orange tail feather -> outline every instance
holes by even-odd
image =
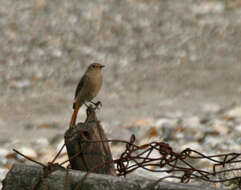
[[[71,121],[69,126],[70,128],[75,125],[76,120],[77,116],[80,106],[75,106],[74,111],[72,115]]]

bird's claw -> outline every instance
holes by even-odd
[[[94,103],[96,102],[90,102],[95,105],[95,109],[100,109],[102,106],[102,104],[99,100],[98,102]]]

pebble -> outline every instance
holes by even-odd
[[[194,141],[199,141],[205,136],[204,132],[201,127],[202,126],[198,126],[196,127],[191,127],[185,128],[183,132],[184,136],[187,140],[192,140],[190,141],[196,140]]]
[[[0,155],[0,168],[5,168],[5,164],[7,163],[7,160],[4,156]]]
[[[175,138],[176,130],[169,126],[171,125],[167,123],[163,125],[161,129],[160,135],[159,135],[163,140],[164,141],[168,142],[170,140],[174,138]]]
[[[222,145],[219,147],[221,147],[224,145],[219,143],[224,142],[225,142],[224,139],[226,138],[221,138],[220,136],[218,137],[208,136],[206,137],[205,138],[205,142],[206,148],[208,145],[208,149],[206,150],[211,149],[209,148],[214,148],[218,149],[219,145]],[[205,151],[207,152],[209,151]]]
[[[239,125],[234,128],[237,132],[241,133],[241,124]]]
[[[226,114],[227,117],[232,118],[238,117],[241,118],[241,106],[237,107],[236,107],[228,111]]]
[[[17,150],[24,155],[29,157],[33,159],[37,159],[38,155],[36,151],[34,149],[27,147],[22,147],[18,149]],[[22,160],[24,160],[26,159],[21,156],[21,155],[17,155],[18,158]]]
[[[190,143],[186,143],[186,144],[181,146],[180,149],[180,151],[182,151],[188,148],[201,152],[204,152],[204,150],[200,144],[196,142],[188,142]]]
[[[46,123],[41,123],[43,124],[39,124],[37,127],[37,129],[49,129],[54,127],[54,124]]]
[[[19,81],[15,81],[10,84],[10,88],[13,88],[20,89],[29,87],[31,85],[31,81],[27,80],[23,80]]]
[[[192,116],[184,118],[181,120],[181,123],[184,127],[188,127],[186,126],[191,127],[196,127],[200,125],[200,118],[196,116]]]
[[[115,127],[108,127],[108,130],[107,128],[110,137],[112,137],[109,139],[119,139],[129,141],[131,136],[133,133],[133,129],[131,128],[126,128],[121,126],[117,126]],[[104,130],[106,131],[105,128]]]
[[[162,119],[158,119],[155,123],[154,121],[154,126],[158,127],[162,127],[164,125],[169,125],[167,126],[172,127],[176,125],[178,120],[179,119],[172,119],[164,118],[160,118]]]
[[[4,148],[0,148],[0,156],[6,156],[10,151],[8,149]]]
[[[223,10],[224,12],[225,6],[223,2],[219,2],[215,1],[213,2],[205,2],[193,5],[192,7],[192,11],[196,14],[205,15],[203,14],[214,13],[221,13]]]
[[[201,108],[200,107],[201,111],[202,111],[206,113],[218,113],[216,112],[220,111],[221,107],[220,106],[216,104],[210,104],[212,103],[208,104],[204,104],[200,106]]]
[[[41,137],[43,138],[39,138],[34,141],[33,144],[35,144],[39,146],[48,146],[49,144],[49,142],[47,138]]]
[[[141,119],[139,120],[138,120],[134,122],[134,126],[138,127],[142,127],[150,125],[151,121],[150,119]]]
[[[140,145],[144,145],[152,142],[159,142],[163,140],[159,137],[153,137],[151,138],[145,138],[141,140],[140,140],[138,144]]]
[[[212,124],[211,126],[214,130],[218,132],[218,134],[223,135],[227,135],[229,133],[230,129],[227,124],[227,123],[221,120],[215,119]]]

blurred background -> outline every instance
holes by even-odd
[[[110,138],[128,139],[132,133],[136,134],[139,142],[145,142],[153,138],[166,141],[176,148],[182,148],[188,144],[204,151],[212,150],[221,151],[225,143],[219,140],[228,141],[224,138],[219,137],[225,135],[240,151],[241,135],[241,61],[241,0],[187,0],[183,1],[177,0],[162,1],[148,0],[104,0],[100,1],[78,0],[27,0],[0,0],[0,142],[0,155],[4,159],[0,165],[5,168],[12,164],[5,157],[13,147],[19,148],[37,159],[44,156],[43,149],[47,152],[55,151],[62,142],[64,133],[67,128],[71,117],[74,92],[80,78],[90,63],[97,62],[107,65],[103,71],[104,79],[103,88],[95,100],[100,100],[104,106],[97,112],[98,117]],[[85,111],[83,107],[79,113],[78,121],[83,121],[85,117]],[[232,136],[235,129],[237,137]],[[201,146],[202,143],[212,143]],[[226,150],[230,149],[229,143]]]

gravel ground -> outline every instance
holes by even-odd
[[[199,127],[208,129],[209,125],[201,125],[200,122],[205,115],[213,113],[212,121],[220,120],[219,116],[220,110],[230,111],[237,110],[232,125],[224,135],[233,142],[228,147],[237,151],[241,141],[234,141],[232,134],[233,128],[240,128],[239,108],[241,104],[241,1],[188,0],[184,1],[176,0],[163,1],[105,0],[100,2],[84,0],[57,1],[37,0],[24,1],[20,0],[0,0],[0,87],[0,142],[4,150],[10,150],[14,147],[34,147],[33,143],[39,142],[50,146],[55,150],[56,142],[60,141],[71,117],[73,97],[76,86],[87,65],[93,61],[102,63],[106,65],[104,72],[104,85],[96,100],[101,100],[104,107],[97,113],[110,138],[128,138],[131,132],[142,133],[161,119],[174,118],[178,119],[193,118],[189,121],[196,123],[195,133],[199,131]],[[193,143],[198,139],[190,140],[183,131],[183,144]],[[138,126],[140,121],[143,121],[147,129],[141,128],[134,130],[129,126]],[[227,127],[231,125],[227,119],[218,124]],[[83,120],[85,116],[84,109],[79,114],[79,120]],[[145,140],[144,136],[140,134],[139,143]],[[219,138],[218,144],[222,144],[225,138]],[[240,138],[240,133],[236,133],[236,139]],[[217,146],[215,151],[224,150]],[[210,149],[201,149],[206,152]],[[158,128],[159,132],[163,129]]]

